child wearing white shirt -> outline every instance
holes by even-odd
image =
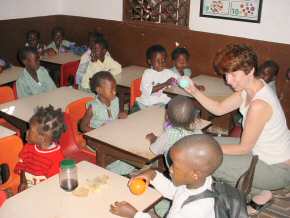
[[[146,55],[147,61],[151,68],[145,70],[142,79],[140,88],[142,95],[136,99],[139,107],[142,108],[158,104],[167,104],[170,99],[167,95],[162,92],[167,87],[175,83],[178,75],[174,73],[169,69],[165,69],[166,65],[167,52],[163,46],[159,45],[153,45],[147,49]]]
[[[207,190],[212,190],[212,174],[220,165],[222,161],[222,151],[218,143],[211,137],[207,135],[191,135],[183,138],[176,142],[170,150],[168,161],[171,165],[169,170],[172,181],[169,180],[161,174],[154,170],[150,169],[131,179],[129,183],[136,178],[140,178],[145,180],[148,185],[149,181],[164,197],[172,200],[172,205],[166,218],[215,218],[214,203],[214,198],[208,198],[198,199],[189,203],[184,204],[187,199],[191,196],[197,195]],[[150,214],[137,211],[131,204],[124,202],[115,202],[111,207],[111,212],[116,215],[129,218],[151,218]]]

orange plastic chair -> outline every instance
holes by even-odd
[[[72,80],[73,78],[73,86],[76,87],[75,78],[76,73],[79,65],[80,61],[75,61],[71,62],[61,65],[60,80],[60,86],[67,86],[72,85],[71,83],[70,85],[70,80]]]
[[[140,87],[142,78],[137,78],[139,79],[136,79],[131,82],[130,91],[130,109],[132,109],[136,100],[137,97],[141,96],[142,93],[141,92]]]
[[[96,152],[93,152],[89,150],[85,147],[79,144],[75,141],[75,133],[73,119],[71,119],[71,116],[67,113],[65,113],[65,121],[67,128],[65,133],[63,133],[59,141],[60,146],[65,157],[66,158],[72,159],[78,162],[85,160],[94,164],[96,164]]]
[[[66,108],[65,112],[70,115],[74,137],[75,140],[77,144],[84,146],[86,145],[85,139],[83,138],[82,133],[81,134],[78,130],[78,123],[80,120],[84,115],[86,111],[86,103],[95,99],[92,97],[86,97],[72,102],[66,106]]]
[[[6,103],[7,102],[12,101],[16,99],[12,88],[9,86],[1,86],[0,89],[0,104]]]
[[[22,140],[18,136],[14,135],[13,136],[5,137],[0,139],[0,163],[4,163],[8,164],[10,173],[9,179],[4,184],[0,185],[0,190],[4,190],[5,189],[10,188],[13,192],[15,195],[18,191],[18,187],[20,183],[20,177],[18,174],[14,173],[14,169],[16,164],[18,161],[18,156],[23,146]]]
[[[16,100],[18,98],[16,84],[16,82],[14,82],[13,85],[12,89],[13,87],[13,92]]]

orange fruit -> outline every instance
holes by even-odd
[[[135,179],[130,183],[129,188],[131,192],[132,193],[136,195],[140,195],[144,193],[146,191],[147,187],[147,186],[144,180],[142,179],[137,179],[139,178]]]

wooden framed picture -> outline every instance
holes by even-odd
[[[200,9],[200,16],[202,17],[206,17],[224,19],[243,21],[250,22],[260,23],[262,6],[262,0],[201,0]]]

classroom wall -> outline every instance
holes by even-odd
[[[2,20],[20,18],[34,17],[52,15],[60,14],[61,6],[61,0],[48,0],[50,1],[42,0],[1,0],[0,13],[0,20]]]
[[[197,31],[213,33],[261,40],[275,42],[290,44],[290,27],[289,29],[290,21],[290,4],[289,0],[264,0],[263,3],[261,23],[254,23],[234,21],[219,19],[199,17],[200,0],[191,0],[190,19],[189,29]],[[85,5],[82,1],[74,0],[62,0],[61,8],[62,14],[67,15],[79,16],[111,20],[122,21],[123,1],[119,0],[87,0]]]

